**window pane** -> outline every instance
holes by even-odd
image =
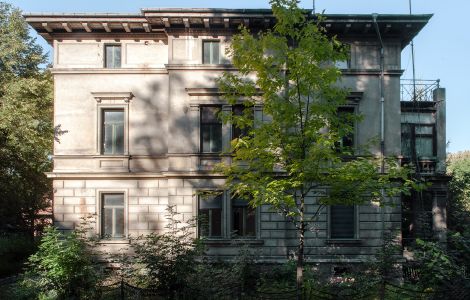
[[[106,194],[104,195],[103,196],[104,200],[104,204],[103,204],[105,207],[110,206],[123,206],[124,204],[124,195],[122,194]]]
[[[204,196],[206,195],[201,195],[199,198],[199,208],[202,209],[220,209],[222,206],[222,195],[218,195],[216,196],[212,195]]]
[[[115,221],[114,236],[112,237],[123,237],[124,235],[124,208],[115,208]]]
[[[246,222],[245,231],[246,229],[245,235],[248,236],[254,236],[256,235],[255,228],[256,212],[255,209],[254,209],[250,207],[247,207],[245,208],[247,212],[246,215]]]
[[[402,124],[401,127],[401,152],[403,156],[408,157],[412,157],[412,150],[411,137],[412,125],[408,124]]]
[[[432,135],[433,133],[433,128],[432,126],[428,126],[416,125],[415,129],[415,133],[418,134],[423,134]]]
[[[103,217],[102,215],[103,221],[103,236],[106,237],[112,237],[112,227],[113,209],[111,208],[106,208],[104,209],[103,210]]]
[[[232,107],[232,112],[234,116],[243,116],[245,112],[245,110],[249,110],[251,120],[255,119],[254,118],[254,116],[253,109],[250,107],[246,107],[243,105],[236,105]],[[243,137],[248,135],[249,129],[248,127],[241,128],[233,124],[232,127],[232,139],[239,138]]]
[[[103,110],[103,135],[102,139],[103,143],[103,154],[124,154],[124,110]]]
[[[330,207],[330,211],[331,215],[330,217],[331,223],[330,234],[331,238],[339,238],[337,239],[346,238],[354,238],[355,225],[354,223],[355,217],[355,213],[354,206],[335,205]]]
[[[204,106],[202,107],[201,108],[201,122],[204,123],[221,123],[221,121],[218,117],[218,113],[220,112],[221,108],[218,106]]]
[[[199,235],[202,236],[209,236],[209,209],[199,209],[198,215],[199,231]]]
[[[119,45],[109,45],[105,46],[105,64],[106,68],[120,68],[121,66],[121,46]]]
[[[433,138],[431,137],[416,137],[416,153],[418,157],[432,157],[433,155]]]
[[[200,130],[201,138],[201,152],[220,152],[222,149],[222,123],[217,116],[220,110],[220,106],[205,106],[201,108],[201,132]]]
[[[203,63],[206,64],[218,64],[219,62],[220,55],[219,54],[219,42],[217,41],[205,41],[207,42],[203,42]]]
[[[212,209],[211,212],[211,236],[221,236],[222,214],[222,210],[220,209]]]
[[[222,149],[222,125],[220,124],[218,125],[211,125],[210,130],[210,141],[211,145],[210,148],[210,152],[220,152]]]
[[[233,234],[240,236],[243,236],[243,207],[232,207],[232,225],[233,223],[232,230]]]

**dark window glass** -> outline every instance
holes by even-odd
[[[336,205],[330,206],[330,238],[335,239],[350,239],[355,238],[355,210],[354,206]]]
[[[102,236],[105,238],[120,238],[124,237],[124,222],[124,194],[102,194]]]
[[[114,109],[110,110],[103,110],[102,119],[102,154],[124,154],[124,110],[120,109]]]
[[[220,58],[219,51],[220,47],[219,44],[221,44],[217,41],[204,41],[203,44],[203,64],[219,64],[220,62]]]
[[[207,237],[220,237],[222,234],[222,195],[200,195],[199,198],[199,235]]]
[[[256,213],[255,209],[248,205],[248,202],[243,199],[233,198],[232,201],[232,231],[233,235],[241,237],[252,237],[256,236]]]
[[[402,123],[401,130],[401,139],[402,155],[406,157],[411,158],[432,157],[436,155],[435,144],[435,126],[431,124],[428,125],[420,124]]]
[[[201,126],[200,130],[201,140],[201,152],[206,153],[216,153],[222,151],[222,123],[220,119],[219,121],[218,114],[220,111],[220,106],[202,106],[201,109]]]
[[[338,148],[353,148],[354,144],[354,120],[352,119],[352,115],[354,115],[354,108],[352,107],[341,107],[338,109],[338,113],[339,121],[342,123],[339,125],[344,124],[345,124],[353,130],[343,135],[341,139],[337,145]]]
[[[120,68],[121,66],[121,46],[119,45],[106,45],[105,48],[105,67],[108,68]]]
[[[254,116],[253,109],[252,107],[247,107],[243,105],[234,105],[232,108],[232,112],[233,116],[243,116],[247,109],[250,114],[250,116],[253,121]],[[250,128],[246,126],[242,128],[239,127],[234,124],[232,126],[232,139],[240,138],[248,135]]]

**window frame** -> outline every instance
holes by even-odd
[[[103,46],[103,68],[108,69],[118,69],[122,68],[123,49],[122,44],[118,43],[105,43]],[[120,62],[119,66],[108,67],[108,61],[107,48],[109,47],[119,47],[120,49]]]
[[[97,190],[96,198],[97,212],[98,212],[96,225],[96,232],[99,239],[108,242],[114,242],[112,241],[120,242],[128,240],[129,224],[128,225],[129,220],[128,205],[128,190],[104,189],[102,190]],[[123,221],[124,228],[123,237],[108,237],[104,236],[104,195],[109,195],[112,194],[119,194],[123,195],[123,199],[124,217]]]
[[[224,217],[226,214],[225,212],[226,210],[224,198],[225,198],[225,192],[221,190],[200,190],[196,195],[196,209],[197,217],[201,216],[200,211],[201,209],[200,204],[201,198],[205,192],[209,192],[216,193],[220,192],[221,202],[221,209],[220,236],[212,235],[211,236],[210,231],[208,235],[202,235],[201,225],[200,224],[198,219],[197,234],[198,238],[215,239],[221,239],[225,237],[226,226],[225,225]],[[210,227],[210,218],[208,221]]]
[[[242,220],[243,224],[242,225],[242,230],[244,231],[242,235],[236,234],[234,232],[235,219],[234,216],[234,200],[237,198],[230,194],[229,204],[230,202],[230,237],[232,238],[234,237],[238,239],[253,239],[257,238],[257,233],[259,225],[258,224],[257,208],[252,208],[248,202],[244,206],[239,205],[236,207],[242,207],[242,211],[243,215]],[[254,234],[250,235],[246,234],[247,220],[248,214],[250,210],[254,213]]]
[[[436,124],[404,122],[403,122],[401,124],[401,155],[405,157],[405,158],[418,159],[435,158],[437,155],[437,139]],[[431,151],[433,156],[423,156],[418,155],[417,143],[416,142],[417,138],[432,138],[432,147]],[[404,139],[403,134],[404,132],[403,127],[404,125],[408,126],[410,130],[409,135],[409,142],[408,140],[410,146],[411,156],[405,155],[403,148],[403,143]],[[420,133],[416,133],[418,127],[432,127],[432,134]],[[413,157],[413,154],[415,154],[416,158]]]
[[[222,153],[224,146],[224,138],[223,140],[224,134],[224,126],[223,121],[219,119],[218,115],[216,116],[217,122],[204,122],[203,124],[203,110],[206,108],[212,107],[214,108],[218,108],[219,110],[218,114],[222,112],[223,110],[223,105],[212,104],[210,105],[201,105],[199,108],[199,141],[200,143],[199,152],[203,154],[218,154]],[[204,146],[203,133],[204,135],[203,126],[205,125],[215,125],[219,126],[220,124],[220,147],[219,151],[212,151],[210,148],[210,151],[205,151]]]
[[[99,103],[97,106],[97,139],[96,137],[97,145],[96,149],[97,155],[104,156],[113,156],[111,157],[128,156],[129,154],[129,119],[128,112],[129,110],[128,103],[122,104],[106,104]],[[124,115],[124,121],[123,146],[123,153],[117,154],[105,154],[104,151],[104,112],[108,110],[122,110]]]
[[[350,133],[352,142],[350,148],[350,149],[353,153],[355,149],[356,149],[358,133],[357,134],[358,126],[357,122],[356,120],[352,120],[351,124],[352,128],[352,132]],[[340,119],[340,114],[344,113],[345,114],[350,113],[354,115],[355,118],[357,115],[357,106],[355,105],[343,105],[339,107],[338,108],[338,116]],[[348,138],[348,136],[343,136],[340,141],[337,142],[339,147],[344,147],[344,140]]]
[[[255,234],[252,236],[234,236],[232,233],[232,226],[233,222],[232,213],[233,215],[232,206],[232,194],[230,191],[217,189],[216,187],[214,188],[204,188],[197,191],[193,197],[194,201],[194,206],[193,206],[196,216],[199,217],[199,208],[200,210],[199,198],[200,194],[207,192],[215,193],[216,192],[220,192],[222,197],[221,227],[221,237],[216,236],[212,237],[208,236],[201,236],[201,230],[199,224],[196,228],[196,236],[202,237],[206,240],[210,241],[221,242],[233,240],[237,240],[254,241],[260,240],[260,208],[258,207],[254,208],[255,226]]]
[[[360,232],[359,211],[359,206],[357,205],[349,205],[349,206],[353,206],[354,210],[353,214],[354,220],[353,219],[354,228],[354,232],[353,237],[343,238],[333,237],[332,234],[332,216],[331,207],[335,205],[329,205],[328,206],[328,212],[327,210],[328,216],[328,238],[329,240],[338,241],[352,241],[359,240],[360,238]],[[337,206],[346,206],[348,205],[336,205]]]
[[[233,120],[231,120],[230,125],[231,134],[230,135],[230,139],[231,141],[237,138],[237,139],[240,138],[245,137],[247,136],[250,129],[246,127],[242,129],[238,127],[234,124]],[[241,110],[242,114],[243,114],[246,109],[250,109],[251,111],[253,123],[255,119],[255,107],[253,106],[246,106],[242,103],[238,103],[236,104],[231,106],[232,117],[233,116],[241,116],[241,114],[235,114],[235,110],[240,107],[244,108]],[[239,134],[234,134],[239,130]]]
[[[218,39],[203,39],[202,42],[201,53],[202,51],[202,64],[205,65],[216,65],[221,64],[221,41]],[[210,62],[206,62],[205,59],[205,44],[208,43],[216,43],[218,46],[218,59],[216,63],[215,64],[212,60],[212,46],[210,49]]]

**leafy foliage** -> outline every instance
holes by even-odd
[[[41,70],[41,65],[46,62],[46,58],[41,49],[28,34],[28,26],[21,16],[21,12],[8,4],[0,1],[0,198],[2,202],[0,206],[0,230],[11,229],[27,229],[32,233],[37,212],[47,206],[47,198],[51,190],[49,180],[45,177],[44,172],[49,171],[51,166],[49,156],[52,152],[52,145],[54,134],[52,119],[52,79],[50,74]]]
[[[236,116],[227,113],[222,118],[247,131],[246,135],[232,141],[231,148],[232,160],[230,164],[223,164],[217,169],[227,175],[227,188],[242,197],[249,199],[252,206],[269,205],[275,210],[282,213],[295,224],[299,235],[298,259],[299,277],[302,269],[304,235],[311,221],[315,221],[324,206],[333,204],[352,205],[368,203],[373,200],[385,205],[388,198],[406,191],[415,184],[408,178],[408,170],[400,167],[396,161],[373,157],[364,150],[355,152],[350,147],[342,146],[339,140],[353,132],[352,122],[361,120],[360,116],[350,115],[347,123],[337,110],[346,103],[347,90],[338,88],[342,73],[334,66],[334,62],[347,59],[347,47],[333,37],[329,37],[321,25],[322,17],[308,18],[305,12],[297,7],[297,0],[272,0],[271,4],[276,21],[274,29],[254,34],[242,26],[240,34],[234,36],[228,53],[239,72],[226,73],[219,81],[219,86],[229,103],[236,104],[243,98],[246,112],[259,103],[263,105],[263,120],[250,118],[249,112]],[[320,206],[314,215],[306,213],[306,202]],[[388,172],[378,173],[382,166]],[[348,159],[353,154],[363,156]]]
[[[93,259],[92,248],[93,244],[91,240],[86,237],[87,230],[83,227],[73,231],[69,234],[65,235],[53,227],[47,227],[37,252],[29,258],[27,270],[23,281],[23,285],[28,288],[35,290],[39,297],[52,298],[65,298],[69,297],[81,299],[91,299],[95,296],[96,290],[96,284],[99,279],[99,274],[97,266]]]
[[[136,239],[132,244],[135,254],[135,260],[138,268],[136,274],[139,283],[144,286],[154,288],[171,291],[177,290],[185,285],[186,277],[194,271],[196,257],[201,254],[203,249],[201,241],[193,238],[193,230],[195,226],[195,221],[191,219],[188,223],[184,223],[178,219],[178,214],[175,210],[175,206],[168,206],[166,216],[168,223],[166,226],[167,231],[161,234],[157,233],[152,233],[146,236],[142,236]]]

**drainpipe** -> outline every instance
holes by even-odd
[[[384,46],[380,31],[378,25],[377,20],[378,14],[372,14],[372,18],[374,23],[375,30],[380,43],[380,140],[381,162],[381,173],[385,172],[384,158],[385,156],[385,148],[384,125]]]
[[[380,147],[381,163],[380,170],[381,174],[385,174],[385,144],[384,121],[384,46],[383,42],[377,21],[378,14],[374,13],[372,16],[376,33],[380,44]],[[383,252],[385,249],[385,209],[383,205],[381,205],[381,232],[382,244]],[[381,299],[384,299],[385,287],[383,285],[381,292]],[[382,200],[384,198],[385,194],[382,188],[381,193]]]

